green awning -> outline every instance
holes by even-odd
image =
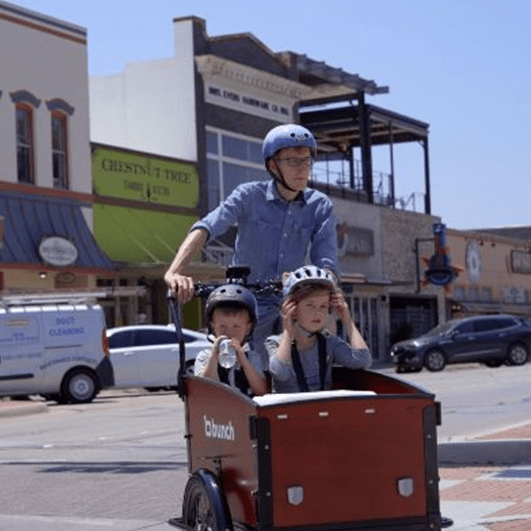
[[[173,260],[176,251],[186,236],[191,225],[197,220],[197,216],[190,216],[156,211],[106,205],[102,204],[93,204],[93,226],[94,234],[99,245],[111,259],[134,264],[159,263],[169,263]]]

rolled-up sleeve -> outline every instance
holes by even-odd
[[[199,353],[196,357],[194,364],[194,375],[198,376],[202,376],[204,371],[210,360],[212,353],[212,348],[208,348],[201,351]]]
[[[369,349],[357,349],[353,348],[347,343],[340,338],[331,335],[328,339],[328,341],[332,342],[331,349],[333,356],[334,363],[353,369],[368,369],[372,364],[372,356]]]
[[[284,382],[293,378],[293,371],[292,364],[278,358],[277,353],[281,336],[271,336],[266,339],[264,344],[269,356],[269,369],[274,379],[281,382]]]
[[[189,232],[203,227],[208,233],[208,237],[209,241],[223,235],[232,226],[236,225],[242,217],[242,208],[244,204],[243,200],[242,187],[237,187],[222,203],[203,218],[192,225]]]

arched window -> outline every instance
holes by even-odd
[[[22,183],[35,184],[34,146],[33,127],[33,108],[29,105],[25,103],[17,103],[15,107],[16,113],[16,138],[17,160],[17,168],[18,182]]]
[[[73,114],[75,110],[69,103],[59,98],[57,98],[46,101],[46,105],[51,114],[52,158],[53,184],[54,188],[69,189],[69,169],[68,158],[69,144],[68,139],[69,119]]]
[[[51,114],[52,150],[52,160],[53,182],[54,188],[69,189],[68,159],[68,148],[67,117],[63,112],[55,110]]]

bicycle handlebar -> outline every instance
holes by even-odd
[[[194,283],[194,296],[199,297],[207,297],[217,288],[229,284],[237,284],[250,290],[256,295],[265,295],[277,293],[282,293],[282,281],[271,280],[270,281],[250,283],[230,281],[224,282],[218,282],[206,283],[200,282]],[[166,296],[169,298],[173,298],[173,292],[169,289]]]

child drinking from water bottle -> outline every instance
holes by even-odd
[[[214,337],[214,342],[212,348],[201,351],[196,358],[194,369],[194,374],[222,382],[239,389],[246,395],[261,395],[266,393],[267,389],[260,356],[254,351],[250,349],[247,341],[252,333],[257,317],[257,305],[254,295],[246,288],[238,284],[229,284],[216,288],[207,299],[206,308],[206,315],[210,332]]]

